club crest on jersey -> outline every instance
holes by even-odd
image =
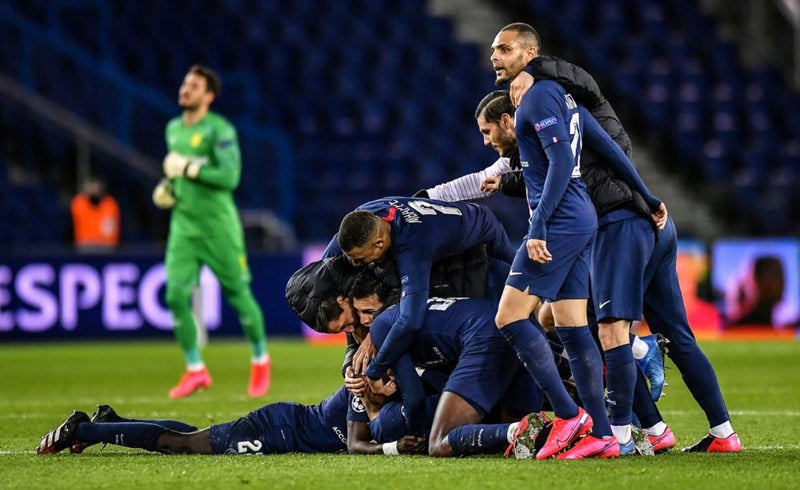
[[[203,138],[202,134],[200,133],[196,133],[194,134],[193,134],[190,140],[190,144],[192,148],[196,148],[199,147],[202,142]]]
[[[557,124],[557,116],[552,116],[538,122],[534,124],[534,128],[537,132],[550,126]]]

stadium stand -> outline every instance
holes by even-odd
[[[392,1],[344,0],[340,2],[212,1],[199,10],[191,1],[137,2],[17,0],[0,5],[0,71],[159,162],[164,152],[163,132],[165,121],[177,114],[174,91],[190,63],[201,61],[218,69],[223,77],[223,93],[214,108],[234,121],[241,133],[244,162],[243,183],[236,196],[242,208],[275,209],[280,218],[292,224],[301,241],[325,240],[335,232],[341,216],[358,204],[384,195],[405,194],[492,162],[495,154],[482,146],[471,117],[475,103],[493,86],[485,49],[456,41],[449,19],[427,15],[424,0]],[[800,112],[785,109],[798,106],[798,95],[770,68],[742,68],[735,47],[716,38],[714,20],[700,11],[696,0],[610,0],[598,5],[588,0],[561,0],[520,2],[513,8],[519,19],[548,19],[548,23],[533,21],[551,47],[593,72],[636,136],[653,144],[673,171],[719,205],[722,217],[744,232],[760,235],[798,233],[796,196],[800,182]],[[33,153],[6,151],[7,169],[16,164],[38,176],[39,195],[61,195],[48,201],[56,209],[46,216],[63,220],[66,194],[75,186],[74,164],[55,172],[58,163],[75,159],[69,139],[38,136],[36,125],[14,125],[15,114],[0,103],[0,123],[11,138],[37,148]],[[145,201],[154,182],[145,181],[127,189],[118,177],[114,161],[92,160],[125,210],[123,233],[129,240],[162,240],[165,218]],[[504,201],[493,205],[500,216],[513,213]],[[21,192],[6,178],[3,192]]]

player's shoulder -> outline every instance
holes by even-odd
[[[535,82],[531,89],[531,93],[539,97],[551,95],[561,95],[566,93],[564,87],[558,83],[552,80],[543,80]]]
[[[179,127],[182,126],[182,116],[177,116],[169,120],[166,126],[166,130],[169,131]]]
[[[209,111],[206,116],[205,119],[207,123],[212,125],[219,133],[231,133],[235,134],[236,132],[234,125],[224,116],[218,113],[213,111]]]

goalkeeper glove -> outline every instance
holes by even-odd
[[[166,156],[163,162],[163,170],[165,175],[170,179],[178,177],[187,177],[192,179],[196,179],[200,171],[201,166],[205,163],[206,158],[191,158],[171,150]]]
[[[172,182],[167,178],[163,178],[154,189],[152,195],[152,199],[155,205],[161,209],[171,209],[176,203],[176,199],[174,193],[174,188]]]

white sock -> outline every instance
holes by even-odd
[[[651,427],[647,428],[643,428],[645,433],[651,436],[659,436],[663,434],[668,427],[662,420]]]
[[[631,424],[622,426],[616,425],[611,425],[612,432],[615,437],[620,444],[625,444],[630,441],[632,436],[631,431]]]
[[[267,363],[269,359],[269,355],[265,354],[264,354],[260,356],[256,358],[257,357],[251,357],[251,360],[252,364],[263,364]]]
[[[729,420],[723,423],[711,428],[708,432],[714,437],[723,439],[728,437],[735,432],[734,431]]]
[[[187,370],[190,371],[200,371],[204,369],[205,369],[205,365],[203,361],[199,361],[199,362],[187,364]]]
[[[513,435],[515,432],[519,424],[519,422],[515,422],[510,424],[507,432],[507,442],[511,443],[513,439]]]
[[[634,358],[638,360],[642,360],[649,351],[649,347],[647,343],[641,340],[638,336],[634,336],[631,346]]]

